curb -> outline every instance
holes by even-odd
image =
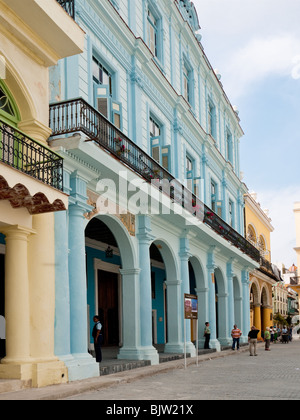
[[[184,359],[167,362],[159,365],[143,367],[110,375],[73,382],[67,384],[53,385],[45,388],[33,389],[35,388],[0,394],[0,400],[38,400],[42,401],[51,400],[60,400],[64,399],[88,392],[109,388],[117,385],[129,383],[148,377],[166,373],[176,369],[185,369]],[[212,353],[205,355],[199,355],[198,360],[199,364],[215,359],[236,355],[237,351],[226,350],[218,353]],[[194,365],[196,366],[196,357],[185,360],[187,367]],[[242,353],[248,351],[248,346],[246,347],[241,347],[238,353]]]

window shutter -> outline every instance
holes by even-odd
[[[163,168],[170,172],[170,146],[167,146],[162,148],[162,164]]]
[[[96,109],[104,116],[109,119],[110,111],[111,106],[110,89],[108,85],[95,85],[95,101]]]
[[[122,104],[118,102],[114,101],[112,103],[112,121],[115,126],[122,131],[123,127],[122,126]]]
[[[153,159],[160,163],[160,138],[158,137],[152,137],[151,140],[151,154]]]

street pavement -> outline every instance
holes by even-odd
[[[150,402],[163,401],[174,401],[181,404],[185,401],[220,400],[300,400],[300,340],[287,344],[273,344],[269,352],[264,351],[264,344],[258,344],[258,357],[250,357],[247,346],[239,351],[228,350],[223,352],[200,356],[198,367],[195,359],[187,359],[187,368],[185,369],[183,360],[164,363],[158,366],[151,366],[104,377],[96,378],[64,385],[60,385],[39,389],[32,389],[6,394],[0,394],[0,400],[93,400],[107,402],[105,406],[113,410],[118,410],[116,403],[120,401],[146,401]],[[181,410],[188,410],[190,406],[182,405]]]

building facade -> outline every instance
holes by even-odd
[[[273,286],[280,282],[279,272],[272,263],[271,256],[271,234],[274,230],[269,217],[268,212],[264,211],[257,200],[257,194],[253,193],[249,193],[245,195],[245,222],[247,238],[259,251],[260,255],[260,267],[250,273],[250,310],[251,324],[260,330],[259,337],[261,339],[261,332],[265,331],[267,327],[273,326]]]
[[[185,292],[198,296],[199,344],[203,345],[203,331],[206,320],[211,324],[211,346],[219,350],[230,343],[233,324],[237,323],[243,331],[242,339],[246,342],[250,325],[249,272],[258,267],[260,260],[259,251],[245,239],[243,207],[246,188],[240,178],[239,148],[242,131],[237,111],[231,105],[225,93],[218,73],[214,71],[205,54],[199,33],[198,15],[191,1],[162,0],[104,1],[76,0],[74,18],[85,33],[85,48],[82,54],[62,60],[51,69],[51,90],[50,123],[52,129],[51,148],[64,159],[64,190],[69,196],[68,210],[55,214],[56,287],[55,354],[67,365],[70,381],[96,375],[95,364],[88,353],[93,347],[91,334],[94,314],[99,314],[103,325],[104,345],[119,347],[119,359],[146,359],[157,365],[159,359],[156,345],[161,345],[167,353],[184,353],[185,343],[188,354],[195,355],[196,324],[184,319],[183,300]]]
[[[49,148],[47,141],[51,133],[49,125],[49,68],[63,58],[83,51],[84,33],[55,0],[28,0],[25,7],[16,0],[0,0],[0,189],[0,314],[1,318],[0,379],[20,379],[36,387],[68,381],[68,373],[66,367],[54,354],[55,275],[54,226],[54,212],[68,209],[68,197],[63,191],[63,159]]]

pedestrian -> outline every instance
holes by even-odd
[[[274,341],[274,330],[272,326],[270,329],[271,339],[271,343],[275,342]]]
[[[94,339],[94,344],[96,356],[96,361],[97,363],[101,363],[102,361],[102,353],[101,346],[103,339],[103,337],[101,333],[102,327],[99,316],[95,315],[93,319],[95,324],[94,326],[92,335]]]
[[[288,331],[285,325],[282,330],[282,343],[288,343]]]
[[[276,327],[274,327],[274,344],[278,343],[277,342],[278,335]]]
[[[265,347],[265,351],[270,351],[270,345],[271,337],[270,328],[268,327],[266,327],[266,330],[264,334]]]
[[[259,330],[254,326],[252,326],[250,331],[248,335],[248,339],[249,345],[250,356],[257,356],[257,337],[260,330]]]
[[[209,345],[211,332],[210,330],[210,326],[209,322],[206,322],[205,325],[204,333],[205,341],[204,349],[208,349],[210,348]]]
[[[237,325],[234,325],[234,327],[231,333],[232,339],[233,339],[232,346],[232,350],[236,350],[235,349],[236,346],[238,351],[239,350],[240,344],[240,338],[242,334],[241,330],[239,329],[238,329]]]

